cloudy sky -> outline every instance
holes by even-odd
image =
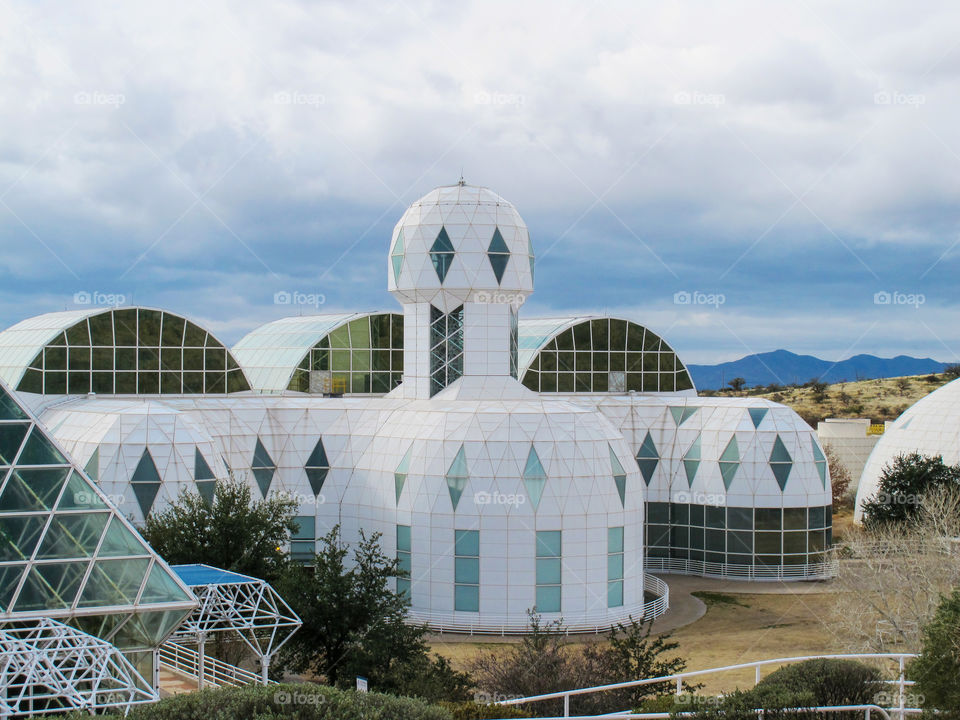
[[[960,197],[960,7],[953,3],[754,2],[378,2],[19,2],[0,0],[0,324],[111,297],[186,313],[233,342],[257,324],[294,312],[317,311],[274,304],[276,292],[312,294],[325,312],[396,307],[385,289],[389,231],[408,204],[435,186],[465,180],[493,188],[515,204],[530,227],[538,257],[537,291],[523,311],[533,316],[602,311],[627,316],[663,333],[689,362],[716,362],[780,347],[837,359],[861,352],[960,359],[958,201]]]

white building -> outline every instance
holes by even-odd
[[[411,595],[412,617],[447,629],[496,630],[525,628],[529,607],[581,629],[600,627],[643,613],[646,569],[750,579],[826,577],[833,568],[823,553],[830,543],[830,480],[817,435],[790,409],[763,400],[698,398],[684,365],[663,338],[634,322],[602,316],[521,321],[521,306],[534,289],[534,253],[526,225],[512,204],[488,190],[460,184],[436,189],[409,207],[394,229],[387,256],[388,286],[403,311],[283,319],[252,331],[230,351],[203,329],[177,315],[144,307],[34,317],[0,333],[0,376],[15,387],[124,511],[137,521],[193,486],[206,495],[230,471],[262,492],[288,491],[300,500],[300,532],[291,540],[294,554],[307,560],[320,537],[339,524],[347,542],[376,530],[410,573],[397,584]]]

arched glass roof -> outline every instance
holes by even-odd
[[[0,377],[19,391],[47,394],[183,394],[208,393],[217,394],[249,390],[249,384],[230,351],[209,332],[183,317],[164,310],[139,307],[127,307],[51,313],[27,319],[0,333]]]
[[[572,317],[545,319],[519,319],[519,359],[521,382],[527,387],[538,392],[624,392],[630,390],[641,392],[675,392],[695,389],[690,375],[672,348],[658,335],[638,324],[624,319],[604,317]]]
[[[254,389],[266,393],[277,393],[287,390],[318,393],[387,393],[401,382],[403,369],[403,314],[386,312],[382,313],[357,313],[288,317],[266,324],[250,332],[232,348],[233,354],[244,369]]]

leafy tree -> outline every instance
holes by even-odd
[[[742,391],[746,384],[745,378],[741,377],[736,377],[727,383],[734,392],[738,392]]]
[[[231,478],[217,483],[212,505],[195,492],[184,490],[173,504],[161,512],[148,515],[142,533],[151,546],[167,561],[174,564],[202,563],[264,579],[272,583],[288,561],[288,555],[284,548],[296,526],[294,519],[297,509],[297,503],[286,495],[276,494],[262,500],[252,500],[250,486]]]
[[[948,597],[943,597],[932,620],[924,626],[920,656],[909,665],[909,675],[916,682],[912,690],[923,698],[925,710],[934,708],[940,711],[936,717],[946,720],[955,720],[960,717],[960,588],[956,588]]]
[[[952,364],[945,366],[943,372],[946,377],[950,379],[954,379],[960,376],[960,364]]]
[[[812,378],[807,385],[812,389],[813,398],[816,402],[821,403],[825,401],[827,397],[827,383],[817,378]]]
[[[371,687],[379,691],[433,699],[466,700],[471,683],[469,677],[452,669],[444,658],[429,656],[425,640],[426,628],[405,623],[409,600],[406,595],[393,593],[390,586],[394,578],[402,574],[397,561],[384,555],[380,546],[380,532],[368,537],[363,533],[350,558],[350,548],[343,542],[337,525],[324,537],[312,567],[289,565],[278,583],[278,590],[300,617],[304,624],[282,649],[280,665],[298,672],[310,671],[339,687],[353,687],[357,675],[368,678]]]
[[[876,495],[864,503],[864,523],[868,528],[891,522],[902,522],[916,518],[922,494],[939,487],[960,488],[960,466],[946,465],[940,456],[930,457],[914,452],[897,456],[892,463],[885,466],[882,471]]]

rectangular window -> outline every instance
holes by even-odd
[[[406,594],[408,601],[411,597],[411,558],[412,554],[411,547],[411,526],[397,525],[396,529],[396,533],[398,569],[404,573],[404,576],[398,576],[396,582],[397,594]]]
[[[479,612],[479,530],[455,530],[455,571],[454,608],[458,611]]]
[[[293,519],[297,523],[298,528],[291,536],[291,556],[293,560],[303,562],[313,562],[316,552],[315,542],[316,538],[315,522],[316,522],[315,516],[299,516]]]
[[[561,592],[562,562],[561,531],[536,531],[536,595],[535,604],[538,611],[549,613],[561,612]]]
[[[624,527],[610,527],[608,533],[608,607],[623,607],[624,548]]]

